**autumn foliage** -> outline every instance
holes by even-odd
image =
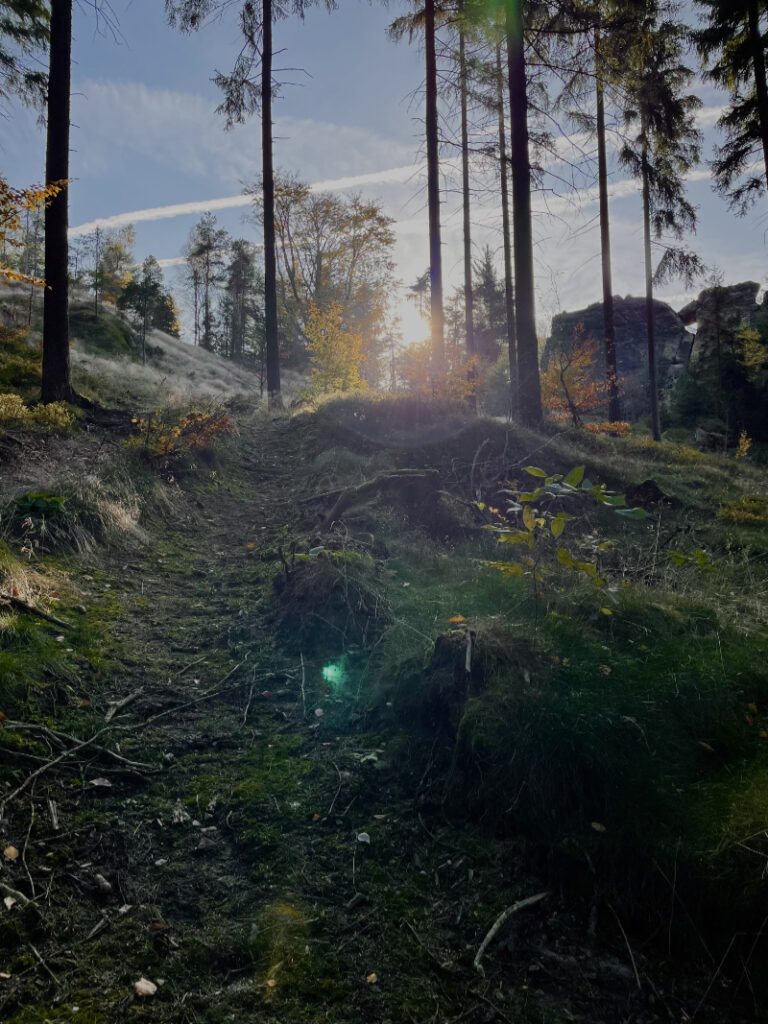
[[[0,178],[0,248],[10,247],[17,248],[22,244],[15,236],[22,230],[22,219],[25,214],[43,210],[66,186],[66,181],[54,182],[47,186],[34,185],[27,189],[17,189],[10,186]],[[4,265],[0,265],[0,280],[13,283],[24,283],[44,287],[44,281]]]
[[[555,419],[564,420],[570,418],[574,426],[582,427],[584,416],[600,411],[607,404],[609,396],[607,383],[599,375],[596,367],[599,350],[598,342],[586,334],[583,325],[579,324],[570,339],[559,350],[552,354],[541,378],[543,406]]]
[[[333,303],[325,309],[321,309],[313,303],[310,307],[305,330],[308,338],[307,348],[311,359],[311,371],[310,390],[314,395],[355,390],[367,386],[359,371],[365,359],[362,334],[346,329],[343,320],[343,307],[338,303]]]
[[[134,419],[138,434],[127,442],[129,447],[139,449],[146,460],[157,469],[177,468],[188,454],[210,448],[222,435],[234,432],[229,415],[216,411],[203,412],[193,411],[180,416],[175,422],[167,422],[157,415]]]
[[[436,373],[431,342],[427,340],[410,346],[403,354],[400,365],[400,374],[406,387],[410,392],[432,398],[458,402],[462,402],[476,395],[483,383],[486,366],[478,356],[450,360],[447,369],[440,374]]]

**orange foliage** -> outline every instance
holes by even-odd
[[[10,186],[0,178],[0,246],[20,247],[22,243],[14,237],[22,228],[22,214],[43,209],[66,187],[67,181],[59,181],[46,186],[34,185],[27,189],[17,189]],[[32,284],[44,288],[44,281],[6,266],[0,265],[0,279],[7,282]]]
[[[582,416],[602,409],[608,401],[608,384],[596,375],[596,365],[599,349],[598,341],[586,335],[583,325],[579,324],[568,342],[558,351],[553,354],[541,378],[543,404],[553,417],[561,420],[570,417],[575,427],[582,427]]]
[[[457,359],[448,366],[447,372],[438,378],[436,377],[430,341],[426,341],[410,346],[403,355],[401,363],[401,375],[407,388],[411,392],[438,399],[462,402],[476,395],[482,384],[486,367],[478,356]]]
[[[199,412],[191,412],[179,418],[175,424],[166,424],[160,419],[152,416],[134,420],[140,435],[128,441],[129,446],[140,448],[146,459],[158,468],[166,469],[180,462],[184,456],[194,451],[209,448],[221,435],[234,432],[229,415],[221,413]]]
[[[607,434],[612,436],[621,437],[625,436],[631,432],[631,424],[626,421],[610,421],[603,423],[588,423],[584,424],[584,428],[588,431],[594,434]]]

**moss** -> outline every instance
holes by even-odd
[[[74,307],[70,312],[70,334],[86,348],[104,355],[135,357],[136,353],[133,335],[129,327],[115,315],[107,311],[103,311],[97,316],[92,308]]]
[[[284,902],[270,904],[262,910],[253,928],[249,945],[252,958],[257,966],[257,981],[265,1002],[272,1001],[286,987],[295,984],[297,975],[303,973],[304,964],[308,951],[306,941],[309,928],[305,913],[292,903]]]

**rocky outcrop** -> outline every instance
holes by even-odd
[[[647,392],[648,372],[645,298],[625,297],[614,297],[618,372],[623,381],[625,416],[634,419],[646,413],[649,407]],[[682,320],[667,303],[657,300],[654,304],[658,369],[662,390],[669,390],[687,364],[695,338],[686,328]],[[544,351],[544,366],[548,361],[549,355],[570,339],[578,326],[582,324],[587,335],[601,341],[604,336],[602,303],[596,303],[584,309],[559,314],[553,318],[552,331]],[[598,371],[601,377],[605,370],[601,361]]]
[[[698,297],[686,305],[679,313],[680,320],[687,326],[696,324],[695,342],[691,354],[691,361],[693,365],[706,360],[720,351],[732,349],[743,324],[753,327],[762,308],[756,301],[760,286],[752,281],[726,286],[718,286],[705,289]]]

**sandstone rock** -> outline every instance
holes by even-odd
[[[623,403],[624,417],[635,420],[649,410],[647,344],[645,298],[628,297],[614,297],[617,357],[619,377],[623,379],[624,398]],[[657,362],[662,393],[671,388],[687,364],[695,336],[687,331],[683,322],[667,303],[654,300]],[[551,335],[544,350],[544,366],[550,354],[571,338],[578,325],[583,324],[586,333],[600,342],[601,350],[604,336],[602,303],[596,303],[584,309],[559,314],[553,318]],[[600,377],[604,377],[604,364],[601,358],[595,370]]]
[[[760,287],[757,283],[749,281],[733,285],[707,288],[679,312],[680,320],[687,326],[697,324],[695,339],[691,354],[692,366],[716,356],[718,349],[729,352],[736,340],[739,329],[744,322],[754,327],[756,316],[761,309],[756,300]]]

